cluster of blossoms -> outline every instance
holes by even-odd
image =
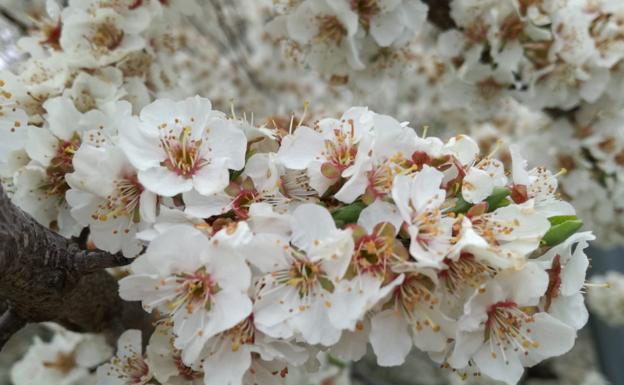
[[[116,357],[112,357],[113,349],[102,336],[90,334],[80,334],[71,332],[55,324],[49,323],[38,332],[43,336],[35,336],[25,355],[13,365],[10,371],[11,384],[22,385],[91,385],[104,384],[109,385],[122,383],[141,384],[146,380],[152,385],[161,383],[148,376],[128,379],[124,373],[117,371],[121,378],[115,378],[107,374],[103,376],[97,372],[116,372],[115,365],[127,365],[137,372],[142,370],[143,360],[135,359],[142,348],[140,331],[130,329],[119,338]],[[181,364],[171,357],[171,344],[166,334],[158,333],[151,338],[145,353],[154,371],[154,377],[169,379],[161,384],[182,385],[203,384],[203,379],[199,376],[194,376],[191,370],[177,374]],[[312,374],[301,368],[291,368],[284,380],[284,385],[350,385],[349,365],[327,355],[318,354],[318,365]],[[267,383],[258,381],[257,385]],[[260,376],[261,381],[266,377]],[[110,360],[110,364],[105,363]]]
[[[73,158],[81,144],[88,143],[98,148],[110,142],[116,135],[121,120],[144,107],[156,96],[165,93],[175,93],[171,62],[166,57],[176,48],[167,30],[167,20],[175,20],[185,13],[194,12],[197,7],[192,1],[175,1],[94,0],[90,1],[70,1],[68,7],[62,9],[53,1],[47,1],[47,15],[39,15],[36,21],[38,28],[33,35],[20,39],[18,46],[31,57],[19,65],[16,74],[6,70],[0,73],[0,111],[2,115],[0,130],[3,139],[0,156],[0,175],[9,183],[14,184],[14,200],[43,224],[52,228],[67,236],[76,235],[82,226],[87,225],[79,215],[72,215],[64,197],[72,182],[65,179],[65,175],[74,171]],[[110,170],[105,188],[115,188],[122,192],[132,187],[118,184],[116,173],[124,173],[123,164],[110,164],[117,170]],[[93,181],[101,193],[103,181]],[[71,197],[75,201],[81,197]]]
[[[593,289],[588,292],[588,298],[591,310],[607,323],[614,327],[624,325],[624,274],[615,271],[611,271],[604,275],[595,276],[591,279],[592,283],[601,286],[607,286],[608,290]]]
[[[367,74],[390,69],[398,63],[407,61],[409,57],[409,45],[419,33],[427,18],[428,6],[419,0],[298,0],[296,1],[278,1],[276,7],[279,13],[269,24],[268,29],[272,37],[285,41],[285,49],[288,55],[338,82],[347,82],[350,75],[357,75],[365,70]]]
[[[149,380],[153,375],[161,384],[180,374],[208,384],[253,384],[261,374],[278,384],[291,366],[304,365],[319,349],[346,360],[360,360],[369,342],[381,366],[401,365],[413,346],[429,353],[432,359],[464,375],[481,373],[515,385],[524,368],[569,350],[587,317],[581,292],[588,263],[584,251],[593,235],[575,232],[581,227],[571,206],[557,198],[557,178],[544,168],[527,170],[523,157],[512,146],[513,170],[509,176],[500,160],[481,155],[477,144],[467,136],[457,136],[445,143],[434,137],[420,137],[408,125],[361,107],[348,109],[340,119],[327,118],[291,127],[289,133],[255,126],[213,110],[208,100],[196,97],[179,102],[161,99],[121,123],[119,135],[109,146],[82,145],[74,159],[75,172],[66,176],[72,187],[66,194],[70,205],[90,223],[94,243],[106,249],[105,239],[123,238],[147,243],[146,251],[130,266],[130,274],[120,281],[120,296],[127,300],[141,301],[146,311],[156,311],[161,322],[152,339],[161,340],[160,359],[178,364],[178,372],[157,373],[165,365],[136,349],[133,360],[142,360],[140,365],[111,364],[98,372],[103,376]],[[111,201],[108,190],[89,188],[89,181],[102,181],[111,173],[109,152],[127,158],[125,172],[134,182],[133,211],[121,210],[133,230],[121,235],[101,226],[102,206],[81,203]],[[89,196],[76,204],[74,196]]]
[[[378,0],[331,2],[310,1],[291,1],[276,7],[278,16],[266,26],[269,32],[288,41],[287,55],[331,77],[331,85],[347,83],[354,104],[368,105],[407,120],[425,122],[435,128],[443,128],[451,135],[467,131],[478,140],[504,136],[523,147],[533,165],[545,165],[567,169],[567,175],[561,179],[561,190],[596,233],[600,244],[610,246],[624,243],[624,134],[624,107],[621,82],[624,54],[624,8],[618,0],[577,0],[555,1],[533,0],[454,0],[449,2],[448,20],[437,26],[426,20],[427,8],[418,1],[382,1]],[[373,19],[380,27],[391,20],[388,10],[401,9],[403,16],[392,21],[392,27],[375,29]],[[404,20],[409,20],[410,29],[405,27]],[[387,48],[383,41],[393,41]]]
[[[568,175],[561,179],[562,191],[596,232],[602,244],[621,244],[624,226],[622,200],[624,196],[624,126],[621,84],[624,53],[624,8],[620,2],[605,0],[536,1],[518,0],[504,2],[485,0],[453,0],[450,5],[450,16],[457,26],[436,36],[436,59],[445,70],[438,82],[436,95],[448,110],[455,110],[456,116],[465,113],[455,127],[465,127],[465,117],[469,116],[475,131],[483,132],[483,124],[494,126],[496,131],[508,132],[514,142],[520,142],[531,154],[530,159],[537,164],[546,164],[567,169]],[[539,116],[537,126],[533,117],[519,124],[514,120],[519,103]]]
[[[450,14],[457,27],[438,36],[439,54],[455,60],[455,68],[464,84],[455,83],[454,88],[474,87],[472,94],[487,98],[494,98],[509,94],[517,97],[524,103],[537,109],[550,108],[571,109],[583,101],[593,103],[605,96],[621,99],[620,85],[622,60],[624,56],[624,39],[621,34],[624,9],[620,2],[608,0],[534,1],[530,0],[517,0],[505,2],[486,0],[453,0]]]
[[[62,10],[48,1],[48,18],[41,18],[39,33],[19,43],[31,56],[15,73],[0,72],[0,143],[0,172],[13,187],[13,201],[42,223],[68,237],[88,229],[90,245],[135,259],[119,286],[121,298],[139,302],[159,320],[144,350],[140,331],[129,330],[119,339],[116,355],[96,371],[98,385],[157,384],[266,385],[283,383],[296,368],[319,369],[324,353],[348,361],[359,361],[370,344],[380,366],[400,366],[413,346],[429,354],[432,360],[464,377],[484,375],[516,385],[525,368],[568,351],[587,318],[582,292],[588,263],[584,251],[594,236],[584,231],[573,207],[559,198],[557,176],[543,167],[529,168],[519,147],[509,146],[508,167],[492,153],[485,156],[476,141],[462,134],[445,141],[363,107],[348,108],[340,118],[279,119],[280,111],[264,125],[213,109],[210,100],[198,96],[182,99],[192,81],[179,74],[194,47],[188,41],[176,42],[167,26],[200,10],[193,1],[75,0]],[[311,64],[326,63],[330,51],[332,68],[360,69],[360,65],[400,47],[423,21],[427,8],[419,1],[304,1],[290,3],[286,13],[272,22],[272,33],[284,26]],[[169,55],[178,43],[186,49],[183,55]],[[86,376],[102,360],[85,363]],[[77,343],[70,343],[65,355],[75,354]]]
[[[113,352],[112,348],[107,344],[104,337],[99,335],[74,333],[63,329],[59,326],[54,324],[48,324],[46,329],[54,334],[49,341],[43,341],[40,337],[36,337],[25,355],[11,369],[10,377],[13,384],[62,385],[96,385],[97,379],[94,372],[97,367],[110,359]]]
[[[130,267],[130,274],[120,281],[120,297],[141,302],[147,311],[157,311],[160,322],[144,355],[137,331],[122,337],[116,357],[97,371],[102,383],[123,384],[148,383],[153,377],[162,384],[175,383],[181,378],[206,384],[279,383],[290,369],[314,359],[317,351],[326,351],[345,360],[359,360],[370,342],[381,366],[401,365],[413,346],[429,353],[432,359],[464,375],[481,373],[514,385],[526,367],[568,351],[587,317],[581,292],[588,263],[584,251],[592,233],[576,233],[581,224],[570,205],[558,199],[556,177],[543,168],[529,169],[515,147],[511,174],[492,156],[480,156],[478,145],[467,136],[457,136],[445,143],[435,137],[419,137],[409,125],[361,107],[348,109],[340,119],[325,118],[307,125],[291,126],[289,132],[258,127],[211,109],[210,101],[195,96],[179,102],[161,98],[143,108],[139,115],[121,118],[118,132],[103,143],[82,142],[75,150],[65,198],[72,217],[88,226],[95,246],[132,257],[148,246]]]

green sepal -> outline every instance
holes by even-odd
[[[331,293],[333,293],[335,289],[335,287],[333,283],[329,278],[323,277],[319,277],[318,279],[321,287],[325,290]]]
[[[551,221],[551,228],[546,233],[542,239],[541,243],[545,246],[552,247],[557,245],[563,242],[578,231],[583,225],[583,221],[574,216],[561,216],[557,217],[552,217],[548,219]]]
[[[558,225],[568,221],[571,221],[578,220],[578,217],[575,215],[563,215],[559,216],[553,216],[548,218],[549,221],[552,227],[553,226]]]
[[[342,227],[348,224],[356,223],[359,217],[361,212],[366,206],[363,202],[357,201],[353,203],[335,210],[332,214],[333,219],[338,227]]]
[[[327,356],[327,362],[331,365],[335,366],[342,369],[347,368],[348,364],[344,361],[328,353]]]
[[[506,198],[511,195],[511,190],[505,187],[495,187],[492,193],[483,201],[488,204],[488,212],[492,212],[501,207],[508,206],[511,202]],[[474,205],[464,200],[463,196],[459,194],[456,201],[454,206],[451,211],[460,214],[466,214]]]
[[[492,212],[501,207],[506,206],[510,204],[509,200],[505,198],[511,195],[511,190],[505,187],[495,187],[491,195],[484,201],[488,203],[488,212]]]

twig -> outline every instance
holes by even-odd
[[[26,325],[26,321],[20,317],[9,307],[3,314],[0,318],[0,353],[4,346],[11,336],[15,333],[21,329]]]

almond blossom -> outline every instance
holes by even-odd
[[[110,358],[112,351],[111,347],[107,344],[102,336],[90,334],[80,334],[71,332],[56,325],[49,325],[53,335],[51,340],[44,342],[37,336],[23,358],[14,365],[11,369],[10,377],[12,382],[18,384],[26,383],[72,385],[90,384],[95,385],[96,379],[91,370]]]
[[[152,384],[152,367],[145,357],[141,343],[141,332],[138,330],[128,330],[119,337],[117,344],[117,350],[116,354],[108,363],[101,366],[97,369],[97,385],[127,385],[136,384],[141,385],[148,384]]]
[[[246,292],[250,284],[250,272],[242,257],[227,244],[244,239],[248,231],[242,223],[238,228],[223,230],[210,240],[200,231],[184,225],[173,227],[152,241],[145,254],[131,265],[132,274],[120,281],[120,296],[127,300],[140,300],[147,311],[158,310],[172,323],[175,336],[175,346],[182,351],[182,359],[189,364],[196,360],[206,341],[215,335],[235,325],[251,313],[251,302]],[[182,249],[177,243],[184,240]],[[225,253],[230,255],[224,258]]]
[[[132,164],[139,170],[138,175],[139,181],[149,190],[159,195],[170,196],[193,190],[205,195],[220,192],[229,184],[229,169],[236,170],[243,168],[246,144],[246,136],[220,113],[212,110],[210,102],[198,96],[181,102],[159,100],[147,106],[142,110],[139,118],[126,121],[120,133],[120,144]]]
[[[366,156],[370,143],[370,132],[373,126],[372,113],[365,108],[352,108],[345,112],[340,119],[322,119],[314,129],[303,126],[297,128],[293,134],[285,137],[278,153],[278,159],[288,168],[297,170],[305,169],[310,179],[310,186],[322,195],[333,185],[340,182],[340,177],[349,177],[353,172],[357,157]]]
[[[550,277],[548,287],[543,299],[542,309],[554,317],[577,330],[582,328],[588,320],[589,315],[584,300],[583,291],[586,279],[585,275],[589,264],[588,258],[585,254],[585,250],[595,237],[589,232],[582,232],[573,235],[564,242],[554,247],[538,259]]]
[[[548,274],[534,264],[529,264],[521,271],[514,273],[513,278],[506,274],[500,275],[477,292],[466,304],[466,314],[459,319],[457,327],[457,337],[454,349],[448,361],[450,365],[456,368],[463,368],[471,362],[484,374],[508,384],[516,384],[522,375],[523,366],[532,366],[546,358],[562,354],[571,349],[576,334],[574,329],[546,313],[537,309],[539,298],[546,292],[548,284]]]
[[[68,53],[68,59],[75,64],[81,62],[86,66],[95,67],[113,63],[121,59],[130,52],[144,48],[146,42],[139,34],[149,26],[150,14],[142,8],[134,11],[130,14],[122,14],[112,7],[94,7],[94,2],[86,1],[79,6],[75,5],[64,10],[62,14],[63,30],[59,42],[64,51]]]
[[[440,187],[443,177],[442,173],[431,167],[425,165],[423,169],[408,176],[399,175],[395,179],[392,194],[394,200],[407,226],[410,237],[410,254],[421,265],[427,267],[439,267],[451,250],[451,243],[453,219],[442,214],[441,206],[445,199],[446,193]]]
[[[156,208],[156,195],[146,190],[137,180],[136,170],[132,167],[121,150],[115,147],[106,147],[100,148],[87,145],[80,147],[74,157],[74,172],[65,176],[70,188],[65,194],[73,216],[81,225],[90,227],[92,240],[97,247],[110,252],[115,253],[121,250],[126,257],[134,257],[141,251],[142,245],[135,236],[145,225],[145,221],[154,221]]]
[[[257,283],[254,306],[254,319],[259,330],[272,337],[279,338],[288,338],[299,335],[308,343],[328,346],[338,342],[341,329],[332,323],[330,313],[345,311],[334,306],[332,298],[336,285],[346,272],[354,245],[350,230],[341,230],[337,229],[329,213],[321,207],[313,204],[303,204],[294,211],[290,220],[292,232],[288,238],[276,234],[258,233],[249,245],[255,252],[248,257],[251,263],[259,269],[263,275]]]
[[[525,368],[568,351],[587,317],[583,296],[588,260],[585,251],[594,237],[590,230],[615,223],[622,208],[621,129],[621,8],[611,2],[571,1],[564,8],[557,2],[452,0],[445,20],[440,21],[436,2],[415,0],[313,0],[265,2],[198,2],[194,0],[70,0],[64,8],[50,1],[33,26],[34,31],[17,45],[32,56],[0,76],[0,174],[14,202],[48,227],[67,237],[80,234],[86,246],[134,258],[127,270],[115,271],[122,300],[139,301],[156,326],[144,351],[139,330],[128,330],[119,338],[116,356],[96,371],[98,384],[265,385],[347,379],[349,361],[362,359],[370,344],[379,366],[400,366],[415,347],[446,369],[517,383]],[[15,385],[26,385],[31,363],[50,362],[37,375],[65,370],[65,381],[89,383],[108,348],[89,346],[98,361],[66,341],[52,340],[51,347],[69,346],[51,359],[38,341],[33,349],[39,356],[23,365]],[[575,215],[578,209],[595,212],[585,224]],[[331,360],[346,368],[331,371]]]

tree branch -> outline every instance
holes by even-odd
[[[452,18],[450,14],[450,4],[451,0],[423,0],[429,7],[428,20],[439,28],[444,31],[454,28],[458,28],[455,22]]]
[[[147,331],[152,327],[149,317],[136,303],[123,302],[119,297],[117,281],[103,269],[128,264],[130,262],[120,254],[112,254],[102,251],[86,251],[81,249],[75,240],[66,239],[41,225],[28,215],[13,205],[0,185],[0,301],[6,302],[10,310],[0,320],[0,350],[9,337],[26,323],[50,321],[56,322],[72,330],[82,332],[102,332],[113,338],[128,328],[137,328]]]
[[[107,252],[99,250],[91,251],[83,250],[75,254],[74,263],[76,270],[84,274],[93,273],[103,269],[128,265],[133,261],[131,259],[124,257],[122,253],[111,254]]]
[[[11,336],[22,328],[26,325],[26,321],[20,317],[9,307],[0,318],[0,349],[8,341]]]

